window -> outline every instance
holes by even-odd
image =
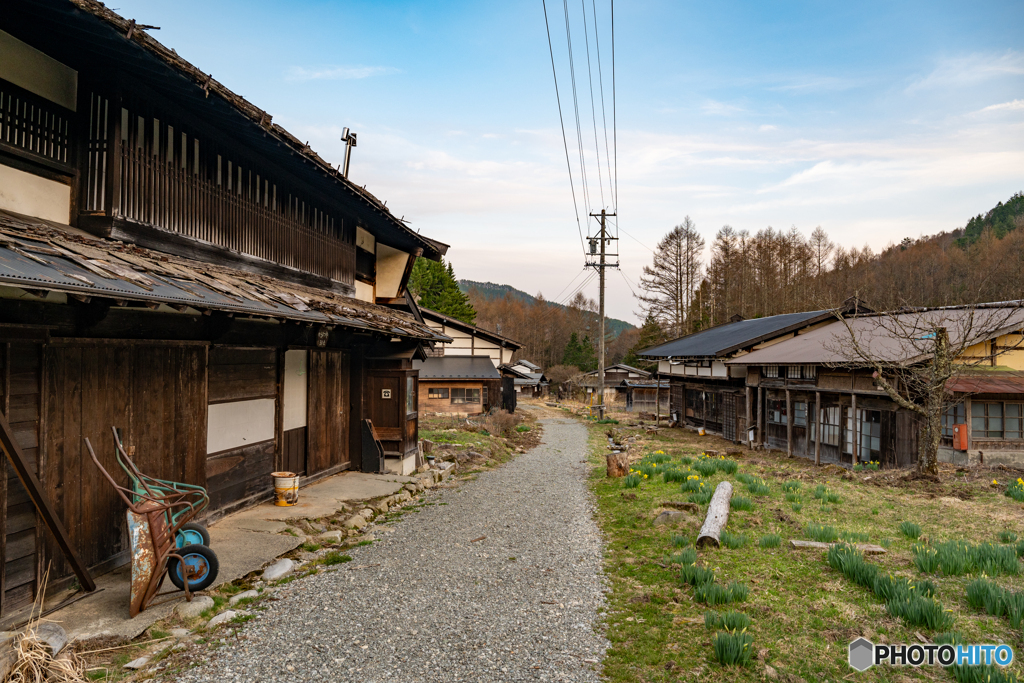
[[[787,378],[793,379],[797,379],[801,378],[801,366],[787,366]]]
[[[998,402],[972,402],[971,411],[971,426],[974,438],[1003,438],[1003,404]],[[1020,425],[1019,420],[1015,423]]]
[[[780,377],[778,365],[767,365],[763,367],[764,375],[767,378],[776,378]]]
[[[787,419],[786,404],[785,400],[769,400],[768,405],[768,422],[775,424],[787,424]]]
[[[822,428],[822,443],[835,446],[839,446],[840,442],[841,422],[841,406],[830,406],[822,408],[821,414]]]
[[[471,404],[480,403],[481,397],[481,389],[471,389],[451,388],[451,404]]]
[[[807,379],[811,380],[815,379],[816,375],[816,366],[811,365],[801,366],[801,375],[803,379]]]
[[[417,413],[417,377],[411,375],[406,377],[406,410],[407,414]]]
[[[858,420],[860,424],[859,449],[861,461],[870,461],[880,459],[880,449],[881,411],[858,410]]]
[[[1024,438],[1024,405],[1017,403],[1007,403],[1004,410],[1005,416],[1005,423],[1004,438],[1009,439],[1020,439]]]
[[[449,399],[449,388],[432,388],[434,387],[428,389],[428,399]]]
[[[963,403],[959,403],[948,407],[942,413],[942,438],[952,439],[953,435],[953,426],[956,424],[965,424],[965,407]]]
[[[482,403],[485,405],[489,404],[488,403],[488,389],[489,388],[486,387],[482,388]]]
[[[807,422],[807,402],[798,401],[793,403],[794,421],[794,426],[806,427]]]

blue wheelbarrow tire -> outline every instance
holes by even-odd
[[[194,592],[206,589],[216,580],[219,570],[219,561],[214,551],[205,545],[193,544],[178,549],[174,551],[184,559],[184,563],[199,573],[189,581],[189,591]],[[172,583],[179,589],[183,590],[185,585],[181,564],[178,559],[173,557],[168,560],[167,573]]]
[[[199,544],[211,547],[211,538],[207,529],[201,524],[189,522],[183,525],[178,531],[176,535],[176,547],[180,549],[186,546]]]

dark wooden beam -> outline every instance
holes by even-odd
[[[14,437],[6,417],[0,414],[0,445],[29,495],[45,525],[53,535],[80,582],[87,592],[95,590],[96,586],[87,568],[73,547],[64,525],[44,494],[42,485],[26,460]]]

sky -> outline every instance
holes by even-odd
[[[543,0],[455,1],[216,0],[120,0],[109,4],[123,16],[161,27],[153,36],[267,112],[334,164],[343,161],[342,127],[358,132],[350,174],[423,234],[451,245],[448,255],[458,277],[506,284],[560,301],[586,280],[581,236],[597,231],[587,212],[617,211],[619,272],[608,271],[608,315],[636,323],[640,308],[633,293],[659,239],[690,215],[709,245],[723,224],[750,231],[795,227],[806,235],[820,224],[839,245],[880,250],[890,243],[959,227],[1024,187],[1024,2],[703,2],[620,0],[615,6],[615,100],[613,126],[610,0],[547,1],[548,37]],[[566,34],[567,6],[581,131],[578,138]],[[567,143],[563,139],[549,49],[553,52]],[[588,182],[585,195],[580,169],[579,138]],[[596,277],[582,291],[596,300]]]

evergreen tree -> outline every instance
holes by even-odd
[[[417,258],[410,275],[408,287],[418,304],[424,307],[469,324],[474,324],[476,312],[467,295],[460,290],[452,265],[441,260],[436,262],[423,258]]]
[[[648,371],[653,372],[657,370],[657,362],[642,359],[637,356],[639,352],[657,345],[665,339],[664,331],[653,313],[648,313],[643,325],[640,329],[638,341],[627,352],[623,360],[624,364]]]
[[[597,369],[597,359],[595,350],[593,344],[588,336],[584,336],[581,341],[576,332],[573,332],[567,342],[563,356],[562,364],[576,367],[584,372],[588,372]]]

